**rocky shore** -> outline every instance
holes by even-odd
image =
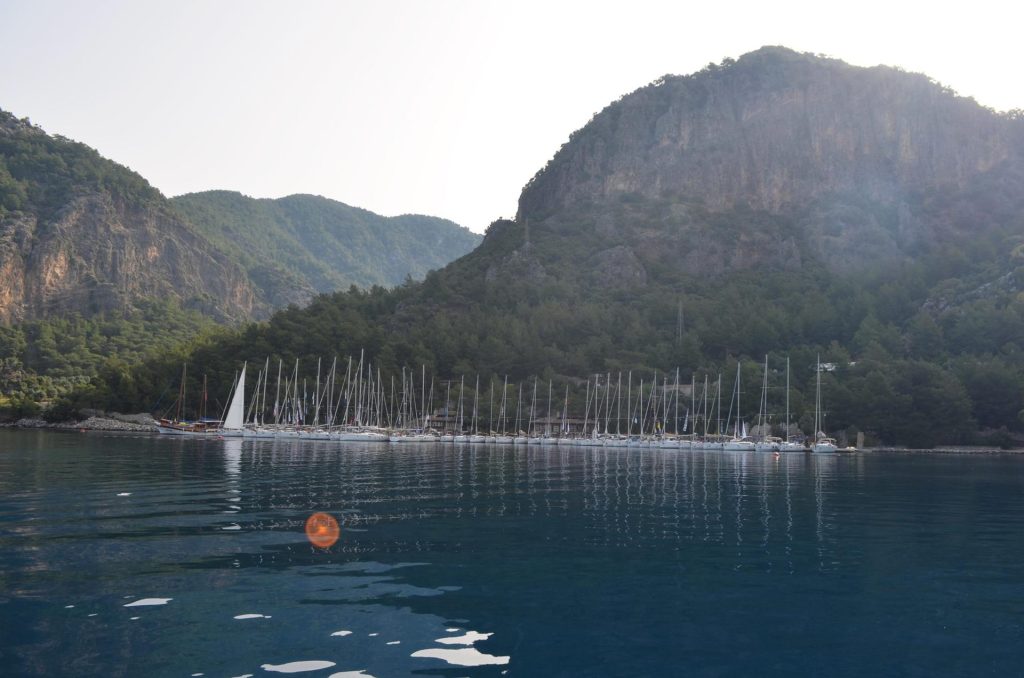
[[[32,428],[73,431],[104,431],[157,433],[156,421],[148,414],[136,414],[126,415],[118,413],[109,413],[88,411],[81,413],[87,417],[79,421],[51,422],[36,418],[25,418],[3,426],[13,428]]]

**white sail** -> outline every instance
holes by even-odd
[[[243,430],[244,391],[245,375],[246,367],[244,363],[223,425],[224,430]]]

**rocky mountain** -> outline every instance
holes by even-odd
[[[593,263],[623,261],[631,277],[643,281],[635,262],[645,267],[676,266],[700,275],[772,266],[792,269],[813,261],[833,271],[854,271],[911,259],[989,227],[935,208],[935,203],[975,193],[980,185],[1007,181],[1018,186],[1024,165],[1024,119],[995,113],[923,76],[888,67],[860,68],[835,60],[772,46],[686,76],[667,76],[610,104],[572,137],[522,191],[517,222],[528,223],[536,241],[545,233],[596,238]]]
[[[176,298],[186,305],[223,320],[239,320],[269,311],[269,305],[259,298],[244,270],[214,248],[181,217],[158,192],[139,175],[98,155],[92,148],[59,136],[51,136],[29,123],[0,110],[0,324],[77,312],[87,315],[128,306],[143,298]]]
[[[356,286],[395,286],[410,276],[418,278],[471,250],[481,238],[448,220],[416,215],[387,218],[322,197],[297,195],[277,200],[257,200],[221,190],[167,199],[137,174],[99,155],[88,146],[45,131],[0,110],[0,324],[79,313],[85,316],[133,308],[146,299],[171,299],[223,322],[265,317],[275,308],[308,302],[315,294]]]
[[[275,307],[307,303],[313,294],[345,289],[352,285],[363,287],[378,285],[389,287],[402,283],[406,278],[421,279],[428,270],[439,268],[472,250],[480,241],[480,236],[448,220],[420,215],[404,215],[390,218],[319,196],[294,195],[279,199],[254,199],[235,192],[210,191],[179,196],[171,200],[174,207],[227,256],[245,268],[262,298]]]

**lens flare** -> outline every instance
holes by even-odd
[[[310,516],[305,523],[305,532],[307,537],[314,546],[323,549],[329,548],[336,543],[340,535],[340,527],[338,522],[332,515],[322,512],[318,512]]]

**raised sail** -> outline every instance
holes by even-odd
[[[223,425],[223,429],[228,430],[243,430],[243,425],[244,395],[245,373],[246,367],[244,363]]]

